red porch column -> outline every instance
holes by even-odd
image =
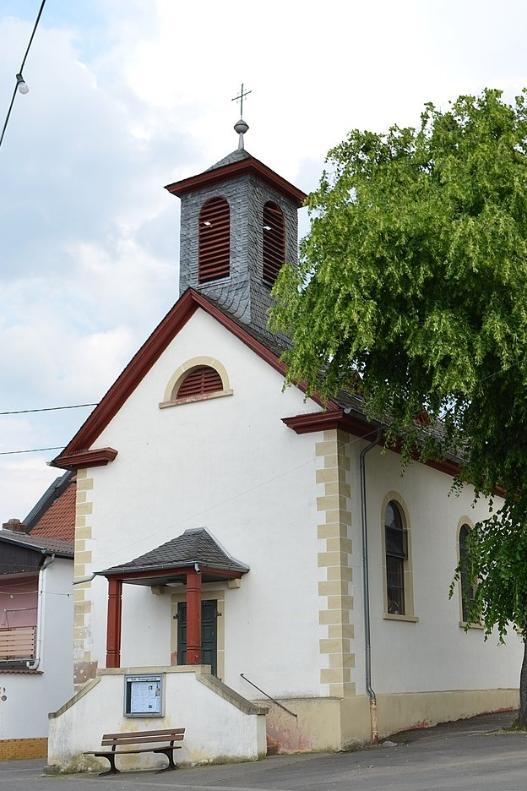
[[[194,570],[188,571],[186,577],[187,631],[187,664],[201,664],[201,598],[202,582],[201,573]]]
[[[122,581],[114,578],[109,578],[108,584],[107,636],[106,668],[116,668],[120,667],[121,629],[122,599]]]

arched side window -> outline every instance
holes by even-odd
[[[199,284],[227,277],[230,273],[230,208],[226,199],[221,197],[215,197],[204,203],[201,209],[199,219],[199,237],[198,274]]]
[[[198,366],[189,370],[177,386],[177,391],[173,393],[173,400],[191,398],[198,396],[203,396],[222,391],[223,387],[222,379],[217,371],[213,368],[209,366]]]
[[[468,552],[467,543],[471,527],[467,524],[463,524],[459,531],[459,560],[460,576],[461,598],[462,620],[465,624],[469,622],[470,610],[474,597],[474,590],[469,578],[468,561]]]
[[[390,500],[386,506],[384,517],[386,575],[387,613],[393,615],[407,615],[405,596],[405,568],[408,558],[408,547],[407,532],[402,511],[396,501]]]
[[[274,203],[269,201],[264,205],[263,214],[263,281],[269,285],[273,285],[285,260],[285,226],[283,213],[279,206]]]

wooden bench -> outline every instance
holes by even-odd
[[[174,728],[162,730],[135,732],[127,732],[112,734],[104,734],[101,741],[101,746],[111,746],[111,750],[85,752],[84,755],[92,755],[106,758],[110,764],[110,769],[99,776],[120,773],[115,764],[116,756],[120,755],[150,752],[167,755],[169,765],[161,771],[175,770],[177,767],[173,759],[173,751],[182,747],[173,743],[184,740],[185,728]],[[134,745],[146,745],[141,748],[133,749],[122,749],[116,750],[117,746],[127,748]],[[170,742],[159,747],[158,742]]]

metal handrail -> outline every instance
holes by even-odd
[[[272,702],[292,716],[298,719],[298,715],[290,710],[259,687],[251,681],[242,673],[239,675],[248,683],[260,692],[267,698],[272,701]]]

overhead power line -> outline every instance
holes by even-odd
[[[0,452],[0,456],[20,454],[27,453],[34,453],[48,451],[63,450],[66,446],[59,446],[55,447],[50,447],[33,449],[17,450]]]
[[[47,0],[42,0],[33,29],[20,67],[18,72],[16,75],[16,81],[6,117],[0,137],[0,147],[2,144],[16,96],[17,90],[20,90],[21,93],[28,93],[28,88],[23,77],[23,70],[42,14],[46,1]]]
[[[94,407],[98,405],[97,401],[96,403],[88,403],[71,405],[28,409],[14,410],[0,411],[0,415],[9,415],[33,413],[45,412],[80,408],[87,407]]]

